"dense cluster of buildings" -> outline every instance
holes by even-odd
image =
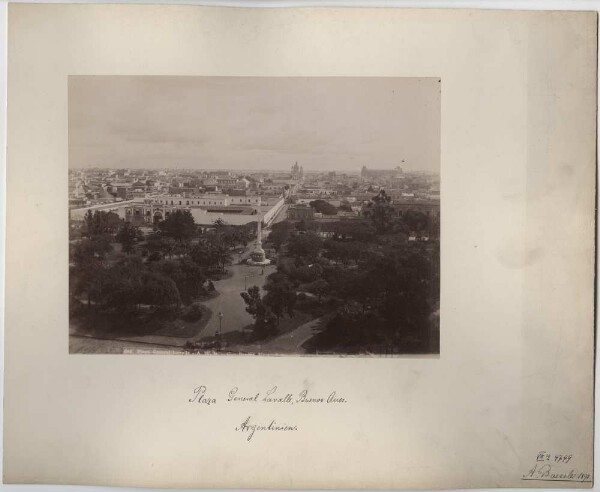
[[[263,217],[263,223],[267,225],[282,213],[285,203],[289,220],[328,220],[310,205],[314,200],[322,200],[337,208],[336,220],[349,220],[360,217],[365,206],[383,189],[384,189],[399,217],[411,209],[433,217],[440,217],[440,175],[405,171],[400,167],[389,169],[375,169],[363,167],[360,172],[307,172],[296,162],[288,172],[261,171],[255,172],[172,170],[119,170],[105,169],[71,170],[69,174],[69,197],[70,219],[80,221],[88,210],[114,211],[122,218],[138,225],[151,225],[163,219],[175,210],[182,209],[189,210],[199,225],[209,225],[220,219],[232,225],[240,225],[255,221],[257,216]]]
[[[69,202],[70,218],[75,221],[82,220],[88,210],[114,211],[122,218],[138,225],[151,225],[163,219],[176,209],[188,209],[200,225],[209,225],[220,219],[234,225],[242,225],[256,220],[256,215],[260,214],[266,224],[274,219],[281,210],[286,199],[295,193],[303,178],[303,169],[296,163],[288,173],[257,172],[249,174],[230,171],[153,170],[119,170],[107,169],[69,170]]]
[[[343,205],[346,212],[339,212],[337,216],[348,218],[352,216],[360,216],[363,209],[381,190],[385,191],[398,215],[401,216],[409,210],[415,210],[432,217],[440,217],[440,186],[439,175],[430,173],[405,172],[399,166],[392,169],[370,169],[364,166],[359,174],[330,172],[324,173],[309,173],[297,189],[293,197],[294,204],[288,208],[288,217],[294,220],[319,219],[320,215],[308,205],[315,200],[324,200],[336,207]]]
[[[250,174],[228,171],[159,170],[103,169],[69,170],[69,203],[71,208],[76,208],[139,198],[169,194],[187,196],[214,193],[232,196],[243,196],[249,194],[263,196],[277,196],[287,193],[302,181],[303,171],[296,163],[289,172],[278,173],[260,172]]]

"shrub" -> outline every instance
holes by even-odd
[[[160,261],[162,258],[160,253],[156,251],[154,251],[148,255],[147,259],[149,262]]]
[[[71,297],[69,304],[69,315],[72,319],[81,315],[86,311],[86,307],[82,302],[75,298]]]
[[[182,314],[181,314],[180,318],[184,320],[184,321],[193,322],[197,321],[201,319],[203,314],[203,310],[201,306],[194,304],[183,310]]]

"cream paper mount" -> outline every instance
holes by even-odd
[[[13,4],[9,5],[4,443],[4,482],[162,487],[359,488],[591,487],[593,477],[594,260],[597,14],[585,12],[296,8],[258,9],[185,6]],[[129,151],[130,168],[139,168],[136,159],[162,140],[166,157],[186,146],[172,144],[185,133],[136,145],[132,134],[126,147],[102,138],[107,119],[72,100],[73,83],[91,77],[114,80],[129,77],[243,78],[331,80],[440,80],[438,170],[440,177],[439,348],[410,355],[403,338],[404,353],[331,354],[314,356],[227,353],[199,347],[170,354],[76,353],[70,340],[70,267],[69,173],[80,151]],[[320,144],[330,153],[336,114],[313,115],[316,130],[312,144],[295,149],[303,158]],[[141,107],[137,128],[147,132],[170,115]],[[206,118],[230,122],[206,95],[207,111],[188,123],[205,129]],[[225,132],[231,148],[257,128],[242,124]],[[255,150],[247,150],[233,168],[256,174]],[[355,151],[345,156],[359,174],[356,145],[386,132],[378,132],[347,142]],[[345,129],[364,93],[336,120]],[[124,135],[131,122],[118,118],[110,120],[117,135]],[[425,111],[397,115],[399,122],[411,116],[417,128]],[[288,104],[273,91],[274,113]],[[150,109],[163,96],[157,91],[148,98]],[[272,125],[273,136],[285,130],[285,125]],[[334,89],[320,106],[340,96]],[[365,126],[374,120],[368,111],[363,110]],[[298,109],[299,118],[288,123],[308,124]],[[288,172],[296,159],[282,159]],[[268,237],[259,245],[269,256]],[[312,163],[314,171],[335,170]],[[392,150],[403,137],[388,140]],[[136,99],[122,100],[123,111]],[[298,97],[311,91],[298,87]]]

